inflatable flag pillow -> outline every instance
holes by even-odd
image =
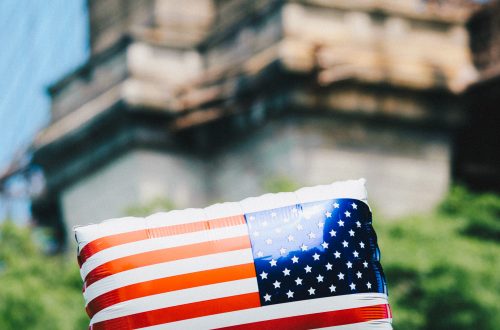
[[[301,189],[291,193],[268,194],[239,202],[218,204],[202,209],[189,209],[156,214],[143,218],[126,217],[75,228],[81,274],[84,284],[83,292],[91,329],[311,329],[319,328],[346,329],[391,329],[392,316],[388,302],[386,284],[380,263],[380,257],[363,179]]]

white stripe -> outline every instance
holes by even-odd
[[[148,330],[173,329],[210,329],[237,325],[249,323],[309,314],[325,312],[346,309],[370,306],[382,304],[387,304],[387,295],[376,293],[363,293],[361,294],[355,294],[306,300],[288,303],[278,304],[243,310],[190,319],[154,326],[143,328]]]
[[[137,254],[161,249],[181,246],[211,241],[215,243],[219,240],[223,239],[248,235],[247,224],[225,227],[177,235],[138,241],[112,247],[98,252],[85,261],[80,271],[82,278],[86,277],[90,271],[103,264],[112,260]]]
[[[252,250],[249,248],[245,249],[197,257],[178,260],[133,269],[115,274],[104,278],[87,287],[84,293],[86,304],[95,298],[107,292],[129,285],[167,277],[207,270],[214,269],[243,264],[253,263]]]
[[[98,322],[143,312],[164,308],[185,304],[231,296],[245,294],[254,292],[258,292],[258,287],[256,278],[239,280],[192,288],[159,294],[127,301],[111,306],[95,314],[90,323],[91,325]]]
[[[125,218],[111,219],[101,223],[84,226],[78,226],[74,228],[76,239],[80,250],[87,244],[92,241],[99,238],[111,235],[145,229],[164,226],[191,223],[210,219],[214,216],[221,217],[238,215],[304,203],[339,198],[348,198],[357,199],[367,204],[367,193],[365,187],[365,179],[360,179],[331,183],[333,184],[311,187],[306,187],[290,193],[268,194],[257,197],[250,198],[234,203],[228,203],[216,204],[203,209],[186,209],[154,214],[146,218]]]

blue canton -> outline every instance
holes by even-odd
[[[245,216],[249,230],[261,302],[262,305],[267,305],[323,297],[372,292],[386,293],[385,279],[380,264],[380,255],[375,234],[372,226],[371,213],[367,205],[359,200],[349,199],[338,199],[308,203],[247,214]]]

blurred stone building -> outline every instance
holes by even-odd
[[[323,184],[342,179],[364,177],[368,180],[371,204],[378,212],[390,216],[431,209],[446,193],[452,176],[454,152],[453,133],[463,125],[465,112],[462,91],[478,77],[468,51],[469,40],[465,25],[470,9],[460,1],[378,0],[155,0],[89,0],[92,55],[87,63],[49,88],[53,99],[51,124],[36,138],[33,162],[45,169],[46,191],[32,204],[36,216],[46,224],[56,225],[64,236],[73,226],[124,215],[128,206],[149,202],[157,197],[168,198],[179,208],[197,207],[224,200],[232,201],[263,193],[268,182],[278,178],[301,185]]]

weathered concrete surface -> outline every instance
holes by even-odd
[[[126,215],[128,208],[145,204],[159,197],[169,199],[176,205],[191,206],[201,206],[205,204],[205,185],[203,173],[203,163],[193,157],[177,154],[160,153],[146,150],[136,150],[125,154],[88,176],[65,189],[61,194],[63,214],[69,228],[75,225],[94,222],[99,222],[106,219]]]
[[[448,137],[444,134],[407,129],[357,123],[350,120],[345,120],[322,118],[302,118],[298,117],[272,121],[254,132],[252,136],[234,145],[210,162],[207,178],[211,181],[209,189],[218,200],[236,200],[253,195],[264,193],[265,182],[276,177],[285,177],[300,185],[312,185],[323,184],[339,180],[363,177],[367,179],[370,202],[381,214],[392,217],[415,212],[426,212],[433,208],[440,200],[447,190],[450,178],[450,149]]]
[[[235,141],[225,148],[210,156],[199,156],[139,149],[128,152],[87,177],[83,178],[61,192],[63,213],[68,225],[96,222],[109,218],[126,215],[127,208],[134,205],[146,204],[158,198],[168,199],[180,208],[206,206],[212,203],[224,201],[236,201],[266,192],[266,181],[282,178],[301,186],[324,184],[339,180],[363,177],[367,179],[370,203],[377,212],[377,216],[392,217],[415,212],[426,212],[436,205],[447,190],[450,178],[450,148],[447,136],[440,133],[356,123],[351,120],[294,117],[274,120],[255,130],[251,136]]]

